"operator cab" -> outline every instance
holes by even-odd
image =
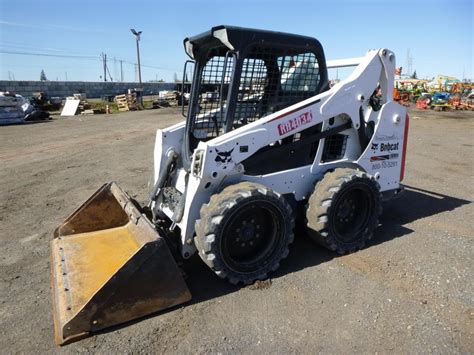
[[[188,159],[199,142],[209,140],[325,91],[329,88],[325,58],[321,44],[314,38],[285,33],[226,26],[217,26],[206,32],[184,40],[184,45],[187,55],[195,61],[192,89],[187,116],[186,135],[184,151]]]

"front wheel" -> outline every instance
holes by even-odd
[[[247,182],[242,182],[226,188],[221,192],[212,196],[208,204],[203,205],[200,212],[200,220],[197,221],[195,243],[201,258],[219,277],[226,278],[233,284],[241,283],[249,284],[256,280],[265,279],[270,271],[274,271],[278,268],[281,260],[287,256],[289,251],[288,246],[293,240],[294,217],[291,208],[283,197],[269,188],[259,184]]]
[[[382,210],[380,188],[377,182],[362,171],[344,168],[339,168],[325,174],[322,180],[317,183],[314,191],[309,199],[306,211],[307,227],[309,236],[318,243],[331,250],[343,254],[363,248],[368,240],[372,237],[374,229],[378,226],[378,217]]]

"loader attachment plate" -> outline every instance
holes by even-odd
[[[62,345],[79,339],[99,330],[122,323],[189,301],[192,297],[163,237],[158,234],[153,225],[138,209],[124,192],[114,183],[109,183],[100,188],[95,194],[55,230],[55,237],[51,243],[51,280],[53,296],[53,311],[56,344]]]

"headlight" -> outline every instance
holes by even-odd
[[[204,151],[202,150],[196,150],[194,154],[192,165],[192,174],[197,177],[200,175],[202,168]]]

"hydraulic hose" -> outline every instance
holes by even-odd
[[[180,222],[184,214],[184,210],[185,206],[187,189],[188,185],[189,178],[189,174],[188,172],[185,176],[185,188],[183,193],[178,204],[172,216],[173,228],[175,224]]]
[[[168,177],[171,170],[173,163],[178,159],[178,154],[171,148],[167,153],[165,163],[163,169],[160,169],[160,173],[149,196],[150,199],[147,207],[151,207],[152,203],[156,201],[161,189],[164,185]]]

